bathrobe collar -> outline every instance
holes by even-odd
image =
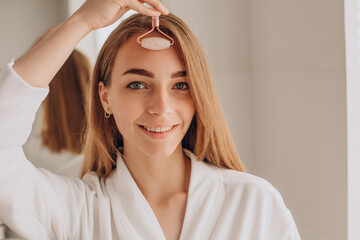
[[[157,219],[152,209],[131,175],[122,158],[119,156],[117,162],[117,167],[114,171],[109,180],[110,184],[115,191],[110,190],[110,197],[114,210],[120,213],[115,221],[122,224],[115,224],[118,226],[117,231],[120,236],[125,236],[129,239],[153,239],[166,240],[165,236]],[[220,169],[205,163],[196,159],[195,155],[184,148],[184,154],[191,159],[191,169],[189,189],[185,215],[180,239],[201,239],[202,232],[204,231],[219,194],[220,186],[222,182],[222,175]]]

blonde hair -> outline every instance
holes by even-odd
[[[60,152],[63,150],[69,151],[75,153],[82,153],[82,148],[83,132],[85,127],[86,121],[84,121],[87,89],[87,84],[90,82],[91,66],[88,60],[81,52],[74,50],[61,68],[57,73],[49,85],[51,90],[43,103],[44,114],[43,115],[42,130],[41,132],[43,144],[53,152]]]
[[[187,148],[195,154],[198,160],[203,160],[218,167],[244,171],[244,167],[238,155],[229,131],[217,97],[210,72],[203,52],[196,38],[184,22],[173,14],[160,16],[160,26],[161,30],[176,40],[174,46],[179,56],[184,62],[186,67],[190,92],[195,104],[196,113],[182,143],[183,148]],[[105,86],[110,84],[110,78],[116,55],[121,46],[131,37],[137,34],[143,33],[152,27],[152,18],[139,14],[135,14],[125,20],[111,33],[100,52],[95,66],[90,88],[90,106],[88,110],[88,119],[86,140],[84,149],[85,157],[81,176],[92,170],[100,176],[108,177],[116,165],[118,150],[123,144],[121,135],[117,128],[113,115],[108,119],[104,118],[104,111],[98,93],[98,83],[103,80]]]

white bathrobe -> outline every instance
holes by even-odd
[[[94,239],[105,240],[109,239],[142,240],[165,240],[165,236],[153,211],[136,184],[129,171],[121,158],[117,158],[117,167],[109,178],[100,178],[93,173],[89,173],[82,179],[64,177],[53,174],[46,170],[35,168],[26,158],[21,147],[29,135],[36,111],[48,92],[48,88],[39,88],[31,87],[14,72],[11,63],[0,72],[0,219],[20,235],[27,239]],[[273,240],[287,240],[300,239],[297,229],[290,212],[286,207],[279,193],[266,181],[258,177],[237,171],[221,169],[196,159],[190,151],[184,150],[185,154],[191,159],[191,172],[186,211],[180,238],[184,240],[210,239]]]

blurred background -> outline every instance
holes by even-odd
[[[165,5],[188,24],[200,41],[207,55],[224,112],[235,140],[238,151],[249,172],[267,179],[278,189],[292,213],[302,238],[306,240],[360,240],[360,129],[360,0],[212,0],[163,0]],[[25,51],[49,28],[62,22],[82,4],[83,0],[0,0],[0,69],[13,58],[17,58]],[[79,44],[78,48],[94,63],[98,52],[107,36],[115,25],[92,33]]]

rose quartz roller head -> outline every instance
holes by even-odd
[[[169,48],[170,46],[174,44],[174,40],[159,29],[159,18],[158,16],[156,17],[152,17],[152,29],[144,34],[140,36],[137,38],[137,42],[144,48],[151,50],[161,50]],[[142,39],[145,36],[152,32],[155,28],[163,35],[164,35],[167,39],[160,37],[150,37]]]

